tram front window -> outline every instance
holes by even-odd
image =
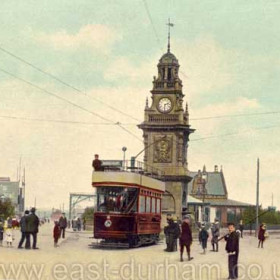
[[[100,212],[116,212],[121,213],[119,212],[125,213],[136,212],[137,206],[137,198],[138,192],[136,188],[113,187],[97,187],[97,211]]]

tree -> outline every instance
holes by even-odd
[[[280,222],[280,213],[275,211],[269,211],[268,209],[264,209],[260,208],[259,211],[259,221],[260,223],[273,224],[279,224]],[[248,224],[251,225],[256,223],[256,209],[253,205],[253,207],[246,208],[242,215],[242,217],[244,224]]]
[[[9,198],[6,198],[3,200],[0,199],[0,218],[5,219],[6,219],[15,215],[15,208],[12,202]]]
[[[88,220],[93,220],[94,208],[95,207],[87,207],[84,212],[82,216],[82,219],[87,221]]]

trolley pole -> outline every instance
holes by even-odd
[[[259,225],[259,176],[260,166],[259,157],[257,160],[257,177],[256,194],[256,228],[255,235],[257,236],[258,229]]]

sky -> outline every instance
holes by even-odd
[[[280,66],[280,2],[274,0],[256,1],[230,0],[226,1],[164,0],[82,0],[76,1],[56,0],[2,0],[0,14],[0,145],[1,149],[0,176],[8,176],[15,180],[20,160],[26,171],[26,206],[33,206],[36,198],[36,206],[41,208],[69,206],[69,192],[91,193],[91,163],[95,153],[100,154],[101,159],[123,159],[122,147],[127,147],[126,158],[133,156],[143,149],[142,132],[136,125],[143,121],[146,97],[151,102],[152,77],[157,74],[157,62],[166,51],[167,41],[167,23],[169,17],[174,25],[171,31],[171,50],[179,60],[185,100],[189,104],[190,124],[196,131],[190,137],[188,156],[189,170],[196,171],[206,165],[207,171],[214,171],[214,165],[222,166],[230,198],[255,204],[257,158],[260,158],[260,202],[265,207],[272,204],[272,192],[274,196],[274,206],[280,207],[279,172],[280,160],[279,156],[280,136],[279,106]]]

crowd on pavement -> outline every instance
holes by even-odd
[[[215,218],[214,222],[211,225],[210,229],[206,229],[206,223],[202,222],[199,226],[199,231],[198,238],[203,250],[202,254],[206,254],[207,243],[210,236],[209,231],[211,232],[211,243],[213,252],[219,252],[219,241],[224,240],[226,241],[225,249],[228,254],[228,271],[229,275],[228,279],[238,279],[238,268],[239,246],[239,241],[243,236],[244,225],[242,219],[240,222],[237,230],[234,223],[228,223],[228,233],[220,237],[220,228],[219,219]],[[173,219],[169,213],[167,216],[167,225],[164,229],[164,233],[165,235],[167,248],[164,250],[167,252],[172,252],[177,251],[178,238],[179,239],[180,251],[180,261],[184,262],[183,256],[185,246],[187,251],[188,261],[192,261],[191,252],[191,247],[193,240],[191,222],[191,217],[187,215],[183,217],[183,221]],[[263,244],[268,236],[265,224],[261,224],[259,229],[258,236],[259,241],[258,248],[263,248]]]

